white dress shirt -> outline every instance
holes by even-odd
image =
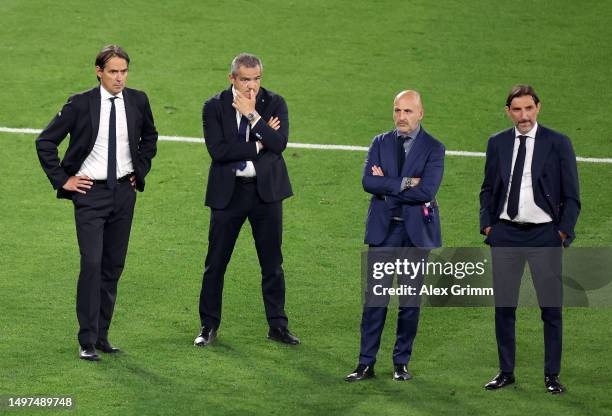
[[[535,123],[534,127],[523,136],[527,136],[526,143],[526,151],[520,190],[518,212],[517,216],[513,219],[510,218],[507,212],[509,194],[512,184],[512,177],[515,163],[520,143],[519,135],[523,135],[515,127],[515,137],[512,161],[512,165],[509,182],[508,189],[500,219],[509,220],[521,223],[544,223],[551,222],[552,218],[542,209],[536,204],[534,199],[532,178],[531,171],[536,132],[539,124]]]
[[[107,180],[108,148],[108,139],[111,104],[110,98],[115,97],[101,86],[100,87],[101,102],[98,134],[93,149],[81,166],[76,176],[86,176],[95,180]],[[129,146],[126,114],[125,109],[125,105],[122,92],[116,95],[115,105],[116,123],[116,141],[117,179],[134,172]]]

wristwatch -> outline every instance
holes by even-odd
[[[411,177],[403,177],[401,185],[401,190],[403,191],[412,187],[413,187],[413,178]]]
[[[259,114],[255,111],[252,112],[246,115],[246,116],[250,123],[251,122],[255,120]]]

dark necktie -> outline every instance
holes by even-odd
[[[109,120],[108,143],[107,177],[107,185],[109,189],[113,190],[117,184],[116,167],[116,111],[114,102],[117,97],[110,97],[111,104],[111,108]]]
[[[398,141],[397,145],[398,147],[397,151],[398,161],[398,170],[400,177],[406,156],[411,146],[410,146],[412,139],[410,136],[398,136]]]
[[[239,128],[238,131],[238,137],[240,141],[242,141],[246,142],[247,140],[247,135],[246,137],[248,123],[248,119],[244,116],[241,117]],[[244,170],[246,167],[246,161],[240,161],[238,167],[239,170]]]
[[[520,192],[526,153],[526,142],[527,136],[519,135],[518,137],[520,142],[512,174],[512,179],[510,191],[508,199],[507,214],[513,220],[518,214]]]
[[[406,149],[407,147],[406,145],[410,143],[411,137],[406,135],[398,135],[396,144],[397,148],[396,152],[397,154],[398,176],[402,177],[402,171],[404,163],[407,153]],[[391,213],[391,217],[402,217],[402,209],[400,205],[397,205],[392,208]]]

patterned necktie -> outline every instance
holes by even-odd
[[[246,137],[248,123],[248,119],[244,116],[241,117],[239,128],[238,131],[238,137],[240,141],[247,141],[247,135]],[[244,170],[246,167],[246,161],[240,161],[238,165],[238,170]]]
[[[519,135],[518,137],[520,142],[512,174],[512,179],[510,191],[508,199],[507,214],[513,220],[518,214],[520,192],[526,153],[526,142],[527,136]]]
[[[117,165],[116,156],[116,111],[114,102],[117,97],[110,97],[111,104],[111,108],[109,120],[108,143],[107,177],[107,185],[109,189],[113,190],[117,184],[116,163]]]

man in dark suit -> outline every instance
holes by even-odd
[[[544,328],[545,357],[544,378],[547,391],[554,394],[562,393],[565,389],[559,380],[562,345],[562,301],[561,246],[567,247],[575,237],[574,228],[580,211],[579,184],[575,154],[568,137],[536,123],[541,104],[533,88],[527,85],[517,85],[512,88],[507,98],[505,110],[515,126],[489,138],[486,156],[485,175],[480,194],[480,232],[486,236],[485,242],[492,246],[493,280],[495,296],[495,322],[500,371],[484,388],[491,390],[501,388],[514,383],[515,349],[515,316],[521,280],[526,262],[529,264],[540,307]]]
[[[212,159],[209,174],[205,202],[211,209],[208,252],[206,257],[199,306],[201,329],[194,342],[195,346],[206,346],[215,340],[221,320],[222,298],[224,275],[241,228],[247,218],[250,222],[261,269],[264,306],[269,328],[268,339],[292,345],[301,342],[288,330],[288,321],[285,311],[285,284],[282,263],[282,201],[292,195],[287,169],[282,154],[287,145],[289,126],[287,106],[282,96],[260,87],[263,67],[260,59],[253,55],[244,53],[233,59],[229,76],[231,87],[208,99],[203,107],[203,126],[207,149]]]
[[[95,68],[99,85],[88,91],[72,96],[35,141],[40,162],[59,198],[71,199],[74,205],[77,236],[81,258],[76,307],[79,328],[80,359],[99,361],[96,348],[106,353],[120,352],[108,342],[108,333],[112,318],[116,297],[118,281],[124,267],[137,190],[144,191],[145,178],[151,167],[151,161],[156,153],[157,134],[147,96],[143,92],[125,87],[128,74],[129,57],[123,49],[115,44],[103,48],[96,57]],[[58,158],[58,146],[69,133],[70,141],[62,161]]]
[[[419,258],[426,257],[429,250],[441,246],[440,222],[435,197],[441,183],[443,175],[445,146],[426,132],[421,125],[423,109],[419,92],[408,90],[400,93],[395,97],[393,115],[396,129],[379,135],[374,138],[366,161],[362,180],[364,190],[372,195],[366,223],[365,242],[370,248],[387,247],[412,247],[411,252],[418,253]],[[344,379],[350,382],[363,380],[374,376],[374,367],[387,312],[387,306],[371,306],[365,303],[361,323],[361,344],[358,367]],[[393,353],[394,372],[393,379],[397,381],[412,379],[407,367],[411,356],[413,342],[416,335],[420,310],[418,303],[406,306],[400,303],[398,315],[396,341]]]

